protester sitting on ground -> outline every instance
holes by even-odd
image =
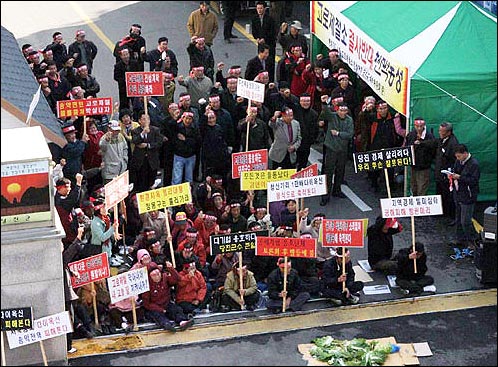
[[[198,230],[198,234],[203,242],[206,252],[207,256],[207,261],[211,262],[213,257],[211,256],[210,249],[209,235],[218,233],[219,227],[217,223],[217,219],[213,212],[211,211],[206,212],[205,214],[201,211],[197,217],[194,222],[194,227]]]
[[[180,279],[176,287],[176,302],[189,317],[190,319],[197,312],[205,308],[209,300],[207,289],[206,282],[202,273],[196,269],[196,265],[194,261],[190,262],[183,263],[183,270],[179,272]]]
[[[312,238],[317,239],[317,265],[320,269],[323,268],[323,262],[335,254],[335,248],[331,247],[323,247],[323,244],[321,238],[319,238],[320,227],[325,216],[325,213],[316,213],[313,217],[310,224],[307,224],[309,213],[309,208],[306,208],[300,212],[299,233],[310,233]]]
[[[152,210],[152,211],[144,213],[140,215],[144,227],[150,227],[155,233],[154,237],[158,239],[163,246],[167,238],[167,229],[166,224],[167,216],[164,211],[156,210]]]
[[[202,271],[202,267],[200,263],[199,257],[194,254],[193,249],[193,245],[189,243],[185,243],[181,251],[178,250],[174,252],[175,256],[176,271],[182,271],[185,263],[195,262],[196,268],[200,271]]]
[[[128,249],[129,254],[131,254],[134,259],[134,260],[138,260],[138,250],[143,249],[147,249],[147,241],[153,239],[153,238],[157,240],[156,232],[155,231],[152,227],[148,226],[144,226],[137,237],[136,238],[132,246],[131,245]]]
[[[289,224],[294,228],[292,229],[297,230],[296,221],[296,211],[297,207],[296,204],[296,200],[292,199],[290,199],[285,202],[286,208],[281,212],[280,216],[281,220],[280,225],[289,225]]]
[[[298,257],[293,259],[293,267],[298,273],[301,280],[301,290],[309,293],[313,297],[319,297],[320,288],[320,284],[318,276],[317,262],[317,258],[302,258]],[[300,234],[300,238],[305,239],[311,239],[313,238],[311,234],[306,232]]]
[[[192,246],[194,255],[196,255],[199,259],[200,264],[202,268],[202,272],[206,277],[208,274],[206,259],[206,251],[196,228],[192,227],[193,228],[188,228],[186,233],[186,237],[178,246],[178,251],[183,251],[184,247],[188,243]]]
[[[238,199],[232,199],[230,203],[226,208],[225,212],[222,217],[224,222],[229,225],[232,233],[243,232],[247,232],[247,219],[241,215],[241,205]]]
[[[228,273],[231,269],[234,263],[238,262],[239,258],[237,253],[232,252],[228,252],[223,254],[217,254],[210,266],[211,275],[214,275],[215,280],[213,284],[213,289],[217,289],[219,287],[224,286],[225,281]]]
[[[321,290],[323,297],[328,298],[333,304],[338,305],[357,304],[359,301],[359,292],[363,289],[364,283],[360,281],[355,281],[355,273],[353,269],[352,263],[349,250],[343,247],[337,247],[337,254],[325,262],[323,270],[323,275],[321,279]],[[345,254],[345,273],[343,273],[342,268],[343,254]],[[343,283],[347,283],[343,291]]]
[[[112,253],[112,240],[121,240],[121,235],[119,234],[115,235],[115,232],[118,227],[118,223],[114,221],[111,225],[111,220],[106,210],[104,199],[98,199],[94,201],[94,217],[92,220],[91,229],[92,235],[91,240],[92,250],[89,256],[105,252],[106,252],[110,260]]]
[[[232,265],[232,269],[228,272],[225,280],[222,301],[222,311],[241,310],[245,308],[250,311],[254,311],[257,307],[260,296],[257,286],[256,280],[253,273],[247,269],[246,265],[242,266],[242,290],[240,287],[240,281],[239,262],[237,262]]]
[[[163,251],[163,247],[159,240],[153,239],[148,241],[147,242],[147,248],[150,255],[151,261],[156,263],[161,270],[163,270],[166,259],[167,261],[167,256],[165,255]]]
[[[405,295],[420,295],[423,291],[425,286],[428,286],[434,284],[434,279],[430,276],[426,275],[427,269],[427,258],[424,245],[419,242],[415,242],[415,251],[413,251],[413,247],[404,248],[399,250],[397,257],[397,261],[396,284],[399,285]],[[416,263],[417,272],[414,271],[414,258]]]
[[[401,232],[403,228],[401,224],[394,218],[384,218],[378,216],[375,223],[367,228],[368,246],[368,260],[370,267],[374,270],[380,271],[387,275],[389,274],[396,275],[397,261],[393,256],[393,235]]]
[[[173,246],[174,250],[178,250],[178,244],[185,240],[187,236],[186,234],[188,229],[194,227],[193,223],[187,216],[185,212],[177,212],[175,216],[175,220],[174,222],[170,219],[171,234]]]
[[[254,222],[261,226],[261,230],[267,230],[270,232],[274,231],[273,230],[271,216],[269,213],[268,215],[265,207],[256,207],[255,212],[249,216],[248,221],[247,219],[248,227]]]
[[[180,279],[179,275],[170,262],[166,262],[166,272],[161,272],[156,263],[150,263],[147,267],[149,279],[149,284],[150,290],[142,294],[143,305],[145,312],[145,316],[149,319],[153,320],[156,324],[165,330],[170,331],[176,331],[175,326],[178,325],[180,330],[184,330],[193,324],[193,319],[189,320],[183,311],[181,307],[175,304],[171,296],[171,287],[177,284]]]
[[[86,284],[78,288],[76,292],[78,294],[79,298],[78,302],[83,306],[92,320],[95,320],[95,317],[93,303],[93,297],[96,297],[96,304],[97,318],[103,334],[109,334],[115,332],[108,327],[111,325],[108,312],[108,307],[110,303],[110,296],[107,288],[106,279],[97,281],[92,284]]]
[[[137,261],[132,267],[130,270],[134,270],[139,269],[143,267],[146,267],[152,262],[150,254],[147,249],[139,249],[137,253]],[[154,241],[152,240],[147,240],[150,241]]]
[[[301,291],[301,280],[296,270],[291,268],[291,261],[289,258],[286,264],[287,264],[287,288],[284,292],[284,279],[285,263],[284,258],[279,258],[277,262],[278,267],[271,272],[268,277],[268,293],[269,299],[267,303],[267,309],[273,313],[279,313],[283,311],[283,298],[286,298],[286,310],[299,311],[306,301],[310,300],[310,293]]]

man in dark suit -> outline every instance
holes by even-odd
[[[258,55],[248,61],[246,68],[245,75],[245,79],[253,81],[258,74],[262,71],[268,71],[267,59],[268,59],[270,51],[270,47],[266,44],[258,44]]]
[[[256,5],[257,14],[252,19],[252,34],[259,44],[268,44],[270,52],[267,61],[267,69],[269,73],[269,78],[270,82],[274,82],[275,67],[276,39],[276,27],[274,19],[270,15],[265,13],[265,3],[262,1],[258,1]]]
[[[135,146],[129,167],[130,173],[130,180],[134,185],[137,192],[150,190],[155,180],[159,166],[159,153],[164,137],[160,132],[160,128],[150,125],[150,117],[143,110],[138,113],[138,118],[140,126],[132,130],[132,142]]]

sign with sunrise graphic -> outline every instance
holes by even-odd
[[[1,165],[1,225],[24,224],[36,222],[43,222],[51,220],[49,172],[49,162],[45,160],[43,161],[22,162],[6,163]]]

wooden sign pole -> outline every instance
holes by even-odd
[[[246,133],[246,151],[249,151],[249,136],[250,122],[247,122]],[[247,111],[247,115],[249,116],[251,108],[251,100],[249,100],[248,103]]]
[[[133,329],[134,331],[138,331],[139,330],[138,325],[137,319],[136,308],[135,300],[134,296],[132,297],[130,297],[132,306],[132,312],[133,322],[134,324]]]
[[[384,168],[384,172],[385,176],[386,186],[387,190],[388,198],[391,198],[391,194],[390,185],[389,181],[388,172],[387,168]]]
[[[83,120],[83,136],[87,134],[87,130],[86,115],[82,116],[84,117]]]
[[[6,366],[5,346],[4,343],[4,333],[5,332],[1,331],[1,360],[2,358],[1,364],[2,366]]]
[[[169,220],[169,212],[167,207],[165,208],[166,216],[166,223],[167,237],[170,251],[171,255],[172,264],[175,269],[176,267],[176,263],[174,253],[173,245],[171,239],[170,241],[171,234]]]
[[[147,96],[142,97],[144,98],[144,110],[146,115],[148,116],[148,107]]]
[[[99,321],[97,309],[97,305],[96,292],[94,282],[91,283],[91,288],[92,294],[95,294],[92,297],[93,304],[94,316],[95,326],[98,327],[99,327]]]
[[[344,247],[343,246],[342,261],[342,275],[345,275],[346,273],[346,250],[348,250]],[[346,290],[346,280],[344,280],[342,288],[343,292]]]
[[[287,263],[288,259],[286,255],[284,258],[284,279],[283,292],[287,293]],[[283,298],[282,311],[283,312],[287,311],[286,310],[286,294]]]
[[[40,348],[41,350],[44,363],[44,366],[48,366],[48,363],[46,354],[43,342],[42,340],[39,341],[40,345]]]
[[[238,252],[239,262],[238,273],[239,271],[239,290],[245,289],[243,287],[243,279],[242,260],[242,251]],[[245,308],[245,304],[242,304],[241,306],[241,310],[244,310]],[[240,295],[242,301],[244,302],[244,297],[242,293]]]
[[[415,228],[414,217],[412,214],[411,219],[411,223],[412,241],[412,247],[414,253],[415,251]],[[416,275],[417,271],[417,264],[416,259],[417,258],[413,259],[414,265],[414,272]]]

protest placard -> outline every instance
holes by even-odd
[[[241,78],[237,78],[237,95],[249,99],[247,100],[255,101],[263,103],[265,94],[265,85],[262,83],[252,81]]]
[[[326,175],[320,175],[320,176],[300,178],[284,181],[268,182],[267,189],[267,193],[268,201],[270,202],[302,198],[323,195],[327,193]]]
[[[68,311],[64,311],[62,312],[49,316],[34,320],[32,329],[26,329],[14,331],[8,331],[6,332],[10,349],[12,349],[59,336],[72,332],[73,328],[72,321]]]
[[[108,115],[112,113],[112,97],[103,97],[101,98],[93,98],[77,100],[67,100],[57,101],[57,116],[63,119],[69,117],[87,116],[98,115]]]
[[[72,287],[75,288],[109,277],[110,273],[108,258],[107,253],[105,252],[100,254],[96,255],[77,261],[68,264],[69,268],[73,274],[78,274],[78,276],[71,276]]]
[[[147,270],[146,266],[138,269],[128,271],[109,278],[107,280],[111,303],[115,303],[121,300],[139,295],[150,290]]]
[[[1,318],[1,331],[9,331],[27,329],[31,329],[33,324],[33,316],[32,307],[19,307],[17,308],[2,309],[0,312]]]
[[[323,247],[364,247],[364,225],[365,221],[362,219],[351,220],[333,219],[323,219],[322,226],[323,229],[322,234],[322,243]]]
[[[439,215],[443,214],[441,196],[439,195],[430,195],[426,196],[403,197],[380,199],[382,215],[383,218],[394,218],[416,216],[426,216]]]
[[[300,178],[311,177],[318,176],[318,164],[316,163],[313,164],[305,168],[298,172],[297,172],[291,176],[291,179]]]
[[[222,254],[230,252],[237,252],[254,249],[256,248],[257,238],[256,232],[248,232],[244,233],[232,233],[224,235],[210,235],[210,252],[213,256],[218,254]]]
[[[159,71],[153,71],[149,72],[125,72],[126,84],[127,97],[161,96],[164,96],[164,90],[163,73]]]
[[[273,237],[258,237],[256,248],[256,256],[296,257],[307,258],[316,258],[316,239],[304,238],[295,238]]]
[[[127,170],[122,174],[117,177],[108,183],[104,186],[105,198],[105,205],[107,211],[126,198],[128,196],[129,182],[129,171]]]
[[[268,181],[269,182],[285,180],[289,180],[292,175],[296,173],[296,169],[282,169],[280,170],[273,170],[255,171],[251,171],[241,172],[241,191],[254,190],[266,190]]]
[[[355,171],[355,173],[366,171],[372,171],[390,168],[410,166],[415,164],[415,157],[413,147],[412,145],[405,147],[399,147],[366,152],[357,152],[353,153],[353,160]]]
[[[261,149],[263,150],[258,150],[243,152],[232,153],[231,157],[232,159],[232,179],[240,178],[241,172],[246,171],[258,171],[267,170],[268,166],[268,149]]]
[[[192,197],[189,183],[186,182],[181,184],[164,187],[139,193],[137,195],[139,210],[139,214],[155,210],[182,205],[192,201]]]

